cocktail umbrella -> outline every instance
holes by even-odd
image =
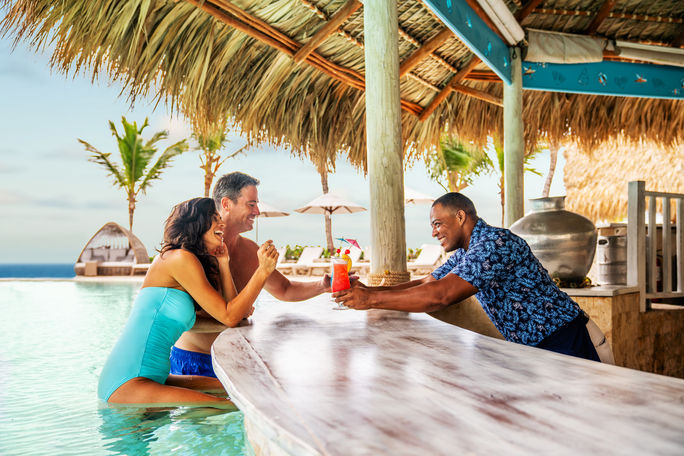
[[[276,217],[289,216],[289,213],[278,209],[262,201],[260,201],[257,203],[260,213],[257,217],[256,224],[256,241],[258,244],[258,217]]]
[[[329,215],[338,214],[349,214],[367,210],[365,208],[355,203],[344,199],[335,193],[330,192],[322,195],[309,202],[304,206],[294,210],[297,212],[305,214],[325,214]],[[328,244],[333,246],[331,233],[326,233]]]
[[[433,202],[436,198],[427,195],[417,191],[409,187],[405,186],[404,189],[405,196],[404,199],[406,204],[429,204]]]

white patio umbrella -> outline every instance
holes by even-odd
[[[258,244],[258,226],[259,220],[258,222],[259,217],[276,217],[289,216],[289,213],[278,209],[260,200],[257,204],[260,212],[259,216],[257,216],[255,231],[256,231],[256,241]]]
[[[404,199],[406,204],[431,204],[436,198],[430,196],[417,191],[409,187],[405,186],[404,189],[405,196]]]
[[[303,207],[294,210],[297,212],[308,214],[326,214],[330,215],[335,214],[360,212],[366,210],[365,208],[353,202],[348,201],[336,194],[329,192],[318,197],[308,203]]]
[[[365,208],[353,202],[344,199],[340,196],[334,193],[329,192],[322,195],[309,202],[304,206],[294,210],[297,212],[305,214],[323,214],[329,216],[333,214],[349,214],[367,210]],[[332,238],[330,233],[329,245],[332,245]]]

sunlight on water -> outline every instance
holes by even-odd
[[[52,454],[102,454],[159,455],[171,453],[181,455],[234,455],[253,454],[245,439],[242,412],[228,412],[207,408],[153,408],[107,407],[96,398],[97,381],[101,369],[125,322],[140,285],[136,283],[118,283],[44,282],[0,282],[0,374],[0,455]]]

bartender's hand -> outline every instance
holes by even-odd
[[[371,301],[370,299],[372,291],[363,286],[356,286],[349,289],[331,294],[337,303],[341,303],[350,308],[358,310],[366,310],[372,308]]]

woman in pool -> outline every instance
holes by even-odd
[[[142,403],[205,402],[230,401],[197,390],[221,389],[221,383],[215,378],[196,376],[170,375],[169,357],[171,348],[182,333],[194,325],[196,311],[201,309],[228,327],[234,327],[253,312],[253,305],[267,278],[275,268],[278,252],[269,240],[257,252],[259,266],[244,289],[238,295],[229,270],[229,258],[223,239],[223,224],[216,210],[213,200],[209,198],[195,198],[176,205],[165,224],[164,237],[160,253],[151,264],[127,322],[101,373],[98,388],[98,398],[111,403]]]

